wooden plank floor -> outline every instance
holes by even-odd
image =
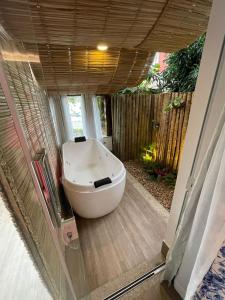
[[[166,225],[168,218],[168,212],[128,173],[125,191],[122,201],[116,210],[110,214],[101,218],[95,219],[88,219],[78,218],[77,222],[81,246],[83,253],[86,272],[88,279],[90,290],[93,290],[133,268],[147,261],[153,260],[160,252],[162,241],[165,233]]]

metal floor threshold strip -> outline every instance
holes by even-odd
[[[147,272],[132,282],[118,290],[113,293],[102,300],[114,300],[118,299],[127,293],[141,284],[146,280],[150,278],[163,271],[165,267],[165,262],[162,263],[154,268],[148,272]]]

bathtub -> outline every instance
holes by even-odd
[[[95,139],[87,139],[86,141],[80,142],[68,142],[62,145],[63,161],[63,172],[62,181],[65,193],[71,205],[76,213],[82,217],[87,218],[97,218],[105,215],[113,211],[117,207],[121,200],[125,189],[126,171],[121,161],[117,158],[101,143]],[[95,186],[97,180],[98,184],[102,178],[108,178],[109,183],[96,187]]]

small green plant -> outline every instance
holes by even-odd
[[[149,162],[154,161],[156,157],[156,149],[155,144],[152,144],[148,145],[144,147],[143,147],[141,155],[141,159],[145,164]]]
[[[163,176],[165,176],[167,170],[166,169],[161,163],[157,162],[150,162],[146,164],[144,168],[145,170],[148,174],[152,180],[158,180]]]
[[[144,147],[143,147],[141,155],[141,160],[143,163],[143,167],[145,171],[149,176],[149,179],[153,180],[162,181],[167,185],[171,187],[175,186],[177,174],[169,168],[160,162],[156,161],[156,148],[155,144],[150,144]]]
[[[183,107],[185,103],[183,99],[181,97],[177,97],[175,98],[168,103],[164,109],[164,112],[169,112],[174,109],[177,109]]]
[[[165,167],[165,165],[159,162],[150,160],[143,160],[144,164],[143,167],[145,171],[149,176],[149,179],[152,180],[157,181],[161,181],[165,183],[167,185],[171,187],[174,187],[176,182],[177,175],[176,172],[172,171],[167,167]]]
[[[154,163],[145,168],[146,171],[149,175],[151,179],[151,180],[155,180],[164,182],[167,185],[171,187],[175,187],[176,181],[177,176],[175,172],[170,171],[169,168],[168,168],[164,166],[160,163]]]
[[[171,187],[175,187],[177,176],[178,175],[174,172],[172,172],[168,173],[165,177],[164,175],[163,181],[165,182],[165,184]]]

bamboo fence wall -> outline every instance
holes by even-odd
[[[181,156],[187,127],[192,99],[192,93],[164,93],[162,94],[151,94],[116,95],[112,96],[112,117],[113,139],[113,151],[123,161],[140,158],[142,146],[143,147],[154,143],[156,151],[156,160],[161,162],[172,169],[177,171]],[[164,109],[169,102],[178,96],[185,100],[185,104],[182,108],[174,109],[169,112],[165,112]]]

